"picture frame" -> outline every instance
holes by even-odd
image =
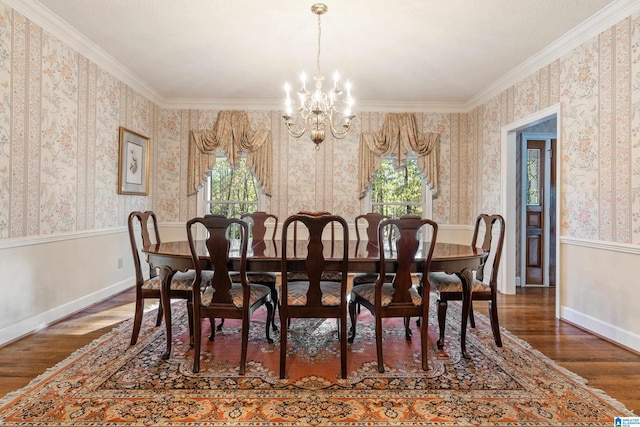
[[[119,151],[118,184],[118,194],[133,195],[148,195],[149,191],[149,159],[150,139],[142,135],[120,126],[119,131]]]

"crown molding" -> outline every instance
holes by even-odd
[[[254,111],[271,110],[282,110],[282,100],[275,101],[273,100],[256,100],[212,99],[182,98],[172,98],[165,100],[162,106],[168,109],[200,109],[223,110],[250,110]]]
[[[1,0],[15,11],[21,14],[50,34],[94,63],[101,68],[143,95],[151,101],[161,106],[166,102],[150,85],[97,45],[47,8],[37,1],[29,0]]]
[[[504,91],[527,78],[533,73],[548,65],[599,34],[618,23],[632,14],[640,11],[640,3],[636,0],[614,0],[614,1],[594,15],[556,40],[521,64],[503,76],[495,82],[471,98],[466,104],[466,111],[469,111],[487,102]]]
[[[632,14],[640,11],[640,3],[636,0],[615,0],[606,7],[543,49],[465,102],[359,102],[357,111],[461,113],[467,112],[489,101],[493,98],[569,52]],[[267,110],[277,111],[282,109],[281,100],[230,100],[208,99],[164,98],[146,82],[67,23],[37,1],[31,0],[0,0],[63,42],[76,51],[162,108],[173,109],[210,109],[219,110],[228,109]]]

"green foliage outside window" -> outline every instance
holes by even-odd
[[[216,162],[211,171],[210,184],[210,204],[209,213],[214,214],[220,214],[229,217],[239,217],[244,213],[251,213],[256,211],[258,207],[258,184],[254,175],[246,163],[246,159],[244,157],[235,168],[224,158],[217,158]]]
[[[377,171],[374,177],[371,188],[372,210],[391,217],[399,217],[405,215],[417,215],[422,216],[422,177],[417,165],[416,159],[406,159],[406,165],[395,168],[392,160],[383,158],[381,167]]]

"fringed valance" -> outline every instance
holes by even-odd
[[[360,136],[359,153],[359,188],[360,198],[364,197],[370,185],[374,174],[381,164],[381,157],[391,155],[396,159],[399,165],[405,162],[407,152],[414,152],[418,157],[417,165],[419,169],[430,184],[435,194],[438,186],[437,174],[438,168],[438,148],[440,140],[440,133],[428,133],[419,135],[414,114],[405,113],[391,113],[386,115],[382,128],[376,132],[362,132]]]
[[[262,129],[255,130],[251,128],[247,113],[243,111],[220,111],[213,130],[192,130],[189,144],[188,195],[195,194],[204,181],[206,175],[215,163],[217,150],[224,150],[228,161],[233,165],[237,165],[243,152],[247,152],[247,165],[251,168],[266,194],[271,196],[272,158],[272,144],[271,131]]]

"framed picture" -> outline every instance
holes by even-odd
[[[148,195],[149,191],[149,149],[150,139],[123,127],[119,128],[119,164],[118,187],[118,194],[141,195]]]

